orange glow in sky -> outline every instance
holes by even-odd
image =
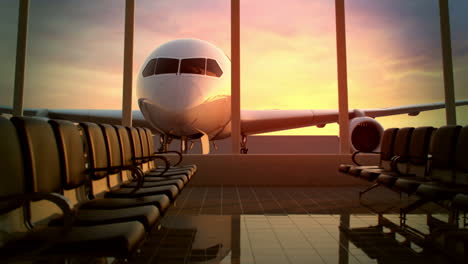
[[[338,107],[336,72],[336,58],[334,1],[322,0],[299,0],[286,2],[278,0],[241,1],[241,105],[243,109],[334,109]],[[25,107],[115,109],[121,108],[123,55],[124,1],[66,1],[31,1]],[[373,108],[444,101],[437,1],[346,0],[349,104],[350,108]],[[197,38],[212,42],[230,55],[230,6],[227,0],[190,0],[164,1],[138,0],[136,4],[134,66],[134,76],[149,53],[161,44],[177,38]],[[0,54],[1,91],[0,104],[7,105],[12,102],[16,37],[16,19],[17,1],[1,1],[0,6],[1,29],[5,38],[1,40]],[[468,38],[466,34],[466,21],[459,18],[468,5],[461,0],[452,2],[453,20],[452,26],[456,95],[457,99],[468,99]],[[442,109],[415,117],[399,116],[376,119],[385,127],[430,125],[437,126],[444,124],[445,113]],[[277,132],[272,134],[305,135],[338,135],[338,125],[331,124],[323,128],[304,128]],[[457,111],[459,123],[468,124],[467,107]],[[138,108],[135,94],[133,109]]]

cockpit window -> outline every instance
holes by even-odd
[[[217,77],[221,77],[221,76],[223,73],[222,69],[220,67],[215,60],[211,59],[208,59],[207,62],[206,75],[211,76]]]
[[[183,59],[181,60],[181,64],[180,73],[182,74],[187,73],[194,74],[198,74],[205,75],[205,63],[206,59],[202,58],[191,58],[189,59]]]
[[[157,59],[151,59],[148,63],[144,69],[142,73],[143,77],[145,77],[153,75],[155,71],[155,67],[156,65]]]
[[[178,59],[166,58],[158,58],[156,66],[155,74],[157,75],[160,74],[177,74],[179,61]]]

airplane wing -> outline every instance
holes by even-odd
[[[338,121],[338,110],[241,110],[241,128],[242,134],[247,135],[297,128],[309,126],[316,126],[321,127],[329,123],[334,123]],[[370,109],[355,109],[349,111],[349,119],[362,116],[367,116],[372,118],[392,115],[407,114],[414,117],[423,111],[441,109],[445,107],[445,103],[431,103],[427,104],[411,105],[395,107]],[[468,100],[455,101],[457,106],[468,105]]]
[[[122,110],[99,110],[77,109],[24,109],[24,115],[29,116],[39,116],[46,117],[54,119],[63,119],[70,120],[76,122],[89,122],[102,123],[115,124],[120,125],[122,118]],[[154,128],[145,120],[143,114],[138,110],[133,110],[132,113],[132,122],[134,126],[147,127],[153,130]],[[0,113],[12,114],[12,108],[5,106],[0,106]],[[158,132],[155,129],[154,132]]]

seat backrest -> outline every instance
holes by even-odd
[[[13,117],[11,120],[17,129],[22,148],[24,161],[25,161],[26,189],[27,192],[39,192],[48,193],[53,192],[60,193],[62,189],[60,170],[60,159],[57,144],[54,133],[47,119],[31,117]]]
[[[85,133],[88,148],[89,158],[90,171],[90,175],[93,180],[98,180],[104,178],[109,174],[106,170],[97,170],[100,169],[109,168],[108,159],[106,145],[105,141],[104,136],[101,129],[98,124],[87,122],[81,122],[80,125]]]
[[[391,161],[394,156],[394,144],[396,136],[397,133],[399,129],[397,128],[389,128],[384,131],[382,138],[381,147],[380,162],[380,166],[385,169],[387,170],[391,170]]]
[[[132,159],[133,154],[132,153],[132,145],[128,130],[123,126],[118,125],[114,125],[119,141],[121,151],[121,155],[122,165],[126,167],[131,166],[133,166],[134,163]]]
[[[399,158],[399,162],[397,163],[398,169],[401,172],[405,174],[407,172],[408,156],[408,152],[412,133],[415,129],[412,127],[405,127],[399,129],[396,135],[394,145],[394,156],[398,156]]]
[[[142,153],[143,157],[149,157],[150,155],[150,148],[146,133],[144,129],[140,127],[136,128],[138,132],[142,148]]]
[[[80,128],[71,121],[61,120],[50,120],[49,122],[54,130],[59,150],[61,167],[61,172],[63,184],[63,188],[67,190],[78,188],[87,182],[88,178],[86,170],[86,147],[83,132]]]
[[[459,133],[462,127],[458,126],[451,125],[440,127],[435,133],[432,142],[430,152],[432,154],[430,170],[430,177],[435,180],[449,183],[453,182],[454,178],[455,164],[455,151]]]
[[[435,130],[433,127],[426,126],[424,127],[418,127],[413,130],[409,144],[408,155],[408,166],[407,173],[413,175],[421,177],[426,176],[427,166],[428,161],[429,147],[431,140],[433,134]]]
[[[153,137],[152,132],[149,128],[143,128],[145,134],[148,142],[149,154],[151,155],[155,152],[154,145]],[[152,169],[156,167],[154,161],[150,162],[149,163],[149,169]]]
[[[112,167],[121,167],[122,165],[122,156],[121,149],[118,136],[116,131],[114,127],[112,125],[106,124],[100,124],[105,139],[107,151],[106,150],[108,157],[108,164]]]
[[[148,142],[149,148],[149,150],[151,154],[155,152],[155,147],[154,143],[153,136],[151,129],[147,128],[144,128],[144,130],[146,134]]]
[[[460,131],[456,147],[455,156],[455,183],[468,185],[468,126],[464,126]]]
[[[132,152],[133,158],[137,159],[143,157],[142,146],[138,131],[135,127],[127,127],[127,129],[129,133],[130,141],[132,145]],[[136,162],[139,163],[141,163],[141,161]]]
[[[24,164],[21,149],[20,142],[14,125],[7,118],[0,117],[0,172],[0,197],[4,197],[8,196],[21,194],[25,192],[24,172],[23,167]],[[0,200],[0,214],[3,214],[20,207],[23,204],[19,201],[6,200],[2,201]]]

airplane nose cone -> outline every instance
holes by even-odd
[[[180,75],[173,79],[174,76],[166,76],[169,78],[160,78],[155,84],[154,93],[151,97],[151,101],[159,108],[175,113],[182,113],[202,103],[203,99],[202,89],[196,79],[192,77],[188,78]]]

